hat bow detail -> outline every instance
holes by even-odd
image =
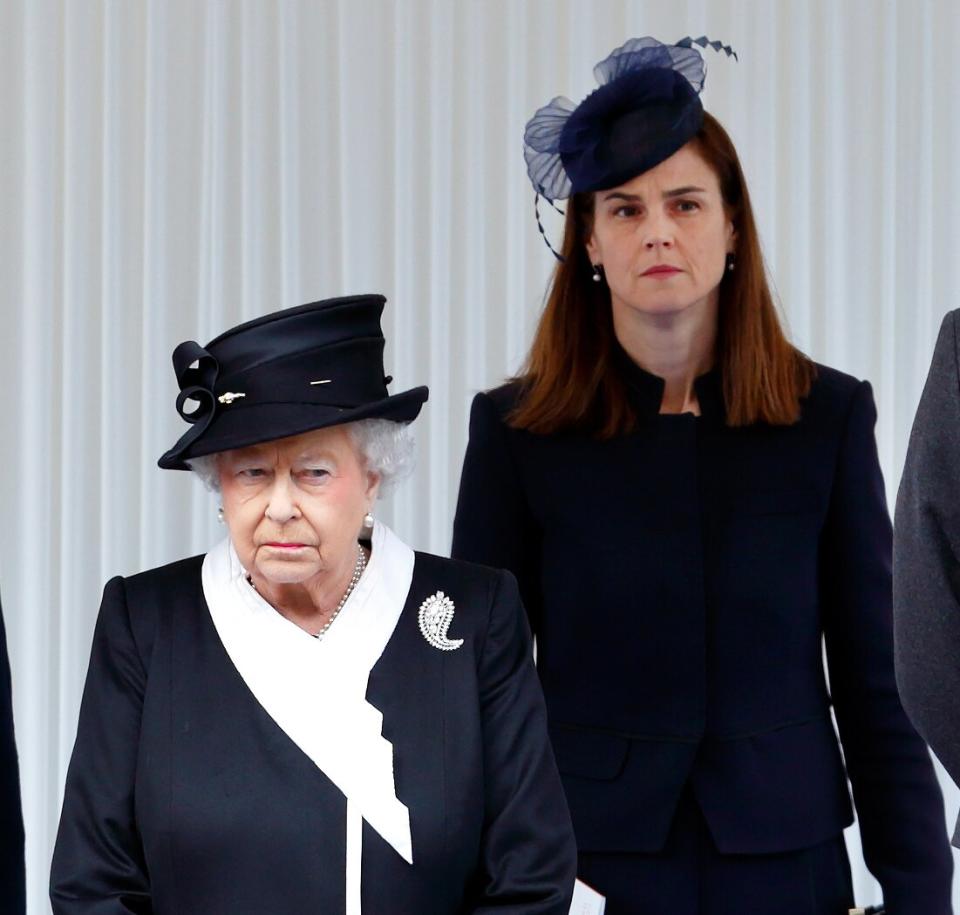
[[[217,359],[207,350],[194,341],[187,341],[178,345],[174,350],[172,359],[175,373],[181,391],[176,400],[176,408],[180,416],[193,427],[187,432],[191,442],[202,435],[212,420],[216,410],[216,398],[214,387],[218,377],[220,368]],[[194,401],[197,405],[192,410],[187,409],[187,401]]]

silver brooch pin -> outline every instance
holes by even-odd
[[[243,393],[235,392],[226,392],[217,398],[220,403],[229,405],[235,400],[247,396]]]
[[[424,600],[419,609],[419,627],[426,641],[432,646],[443,651],[450,651],[458,649],[463,643],[463,639],[450,640],[447,636],[448,630],[454,615],[454,602],[442,592],[438,590],[435,594]]]

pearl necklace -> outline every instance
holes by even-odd
[[[350,582],[334,611],[318,633],[313,633],[314,638],[318,639],[322,639],[332,624],[339,614],[358,583],[367,565],[367,558],[366,553],[363,547],[358,547],[358,556]]]
[[[358,554],[351,579],[342,597],[331,615],[318,633],[309,633],[316,639],[322,639],[345,605],[360,579],[367,565],[368,560],[366,551],[362,546],[358,546]],[[246,575],[246,581],[256,592],[257,590],[251,575]]]

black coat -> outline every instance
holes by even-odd
[[[897,499],[894,542],[894,608],[897,673],[904,705],[920,733],[925,737],[955,782],[960,783],[960,580],[957,573],[960,554],[960,363],[957,352],[960,341],[960,310],[945,315],[914,422]],[[960,820],[952,840],[960,847]]]
[[[344,912],[345,797],[264,711],[232,665],[207,610],[201,583],[200,557],[107,584],[97,626],[52,869],[51,894],[56,915],[147,913],[158,915],[296,915]],[[383,713],[383,735],[393,743],[397,797],[409,807],[414,854],[411,867],[365,823],[363,829],[363,911],[373,913],[482,913],[566,915],[573,887],[575,850],[569,816],[546,733],[542,697],[532,662],[529,634],[512,577],[477,567],[417,553],[410,591],[395,631],[370,676],[367,699]],[[426,642],[418,626],[419,602],[440,589],[457,600],[450,637],[466,640],[458,651],[438,651]],[[336,696],[317,696],[317,702],[336,702]]]
[[[12,915],[19,915],[25,911],[24,829],[22,818],[17,754],[14,736],[10,669],[8,660],[6,638],[1,609],[0,610],[0,897],[3,901],[3,912]]]
[[[903,713],[894,678],[891,632],[890,527],[873,432],[876,415],[870,385],[822,366],[796,426],[731,428],[725,424],[720,375],[715,371],[696,380],[702,415],[659,415],[664,383],[619,355],[616,369],[624,373],[640,418],[636,432],[606,442],[575,434],[537,435],[509,428],[504,418],[517,401],[515,384],[475,397],[454,531],[453,554],[515,573],[537,637],[538,667],[547,700],[550,729],[581,852],[655,852],[662,848],[681,792],[690,783],[721,853],[765,853],[808,847],[836,835],[852,821],[846,774],[852,782],[866,858],[892,912],[948,913],[952,864],[945,835],[942,799],[927,750]],[[846,773],[830,716],[831,694],[846,760]],[[826,637],[830,694],[822,661],[822,637]]]

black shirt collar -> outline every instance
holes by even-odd
[[[619,344],[615,344],[613,359],[616,368],[625,382],[634,407],[640,416],[645,417],[659,414],[665,387],[664,379],[645,370],[638,365]],[[693,382],[702,415],[723,418],[725,412],[721,374],[717,367],[698,377]]]

